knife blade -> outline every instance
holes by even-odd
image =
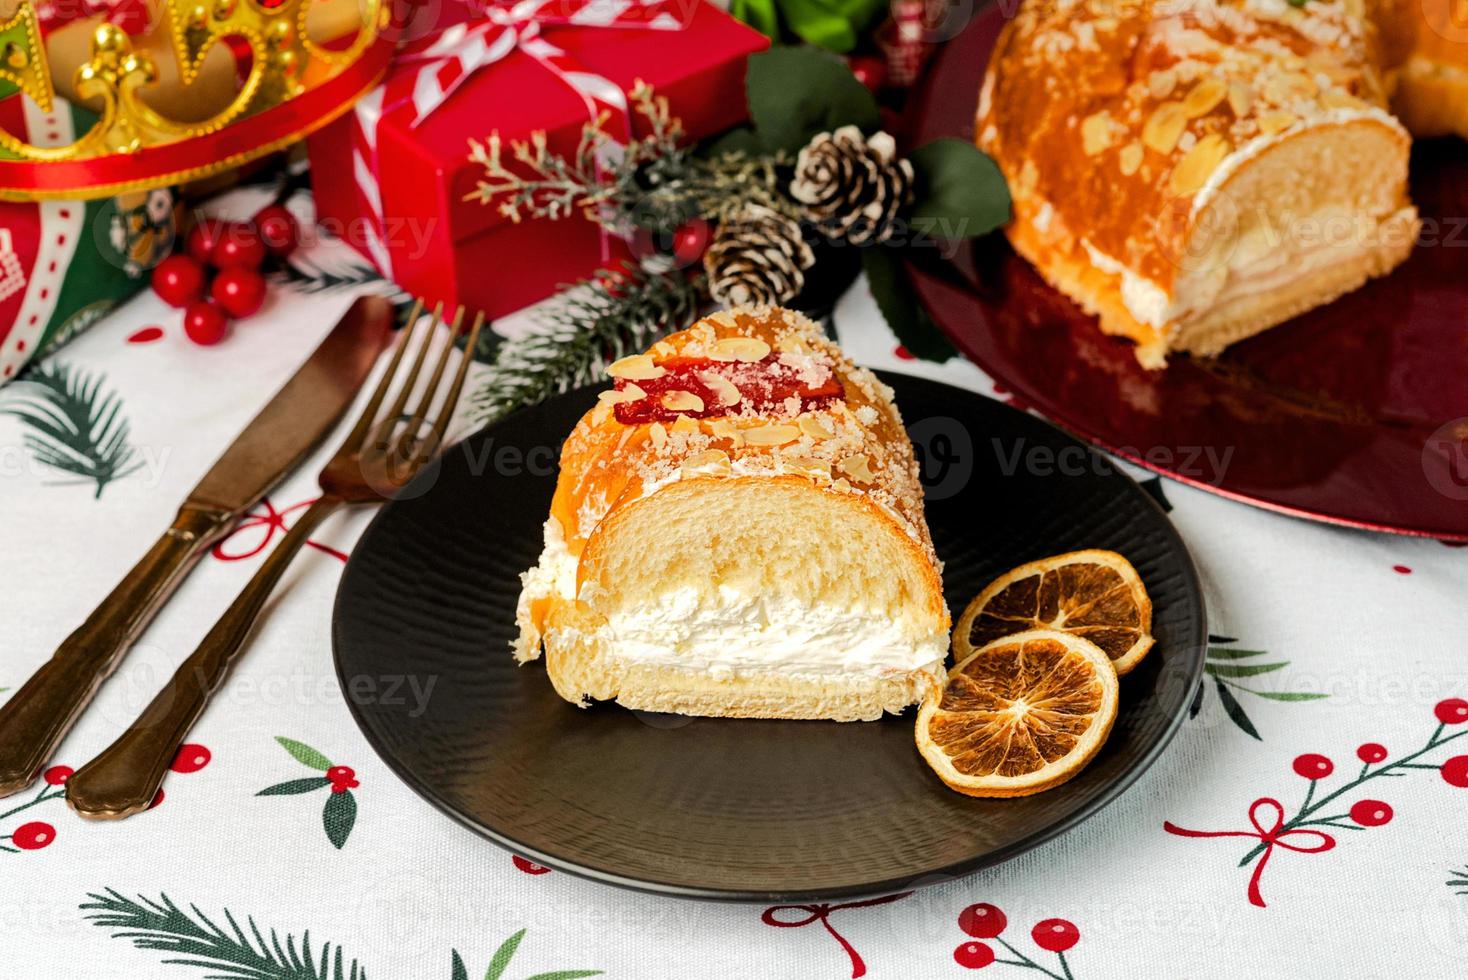
[[[392,303],[378,295],[357,299],[306,362],[242,432],[186,498],[171,526],[78,629],[66,638],[50,659],[0,708],[0,798],[30,786],[63,737],[138,636],[202,555],[333,430],[353,401],[388,338],[393,317]]]

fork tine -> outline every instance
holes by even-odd
[[[417,380],[438,325],[441,321],[443,305],[440,301],[435,307],[427,331],[406,377],[402,382],[397,395],[391,407],[383,417],[383,423],[373,447],[380,450],[386,450],[391,444],[397,421],[403,414],[406,404],[416,385]]]
[[[416,299],[408,318],[400,331],[400,336],[394,346],[394,352],[377,386],[346,441],[346,445],[352,447],[353,451],[359,450],[364,444],[381,405],[391,385],[409,340],[422,314],[423,303],[421,299]]]
[[[484,313],[480,311],[476,315],[464,347],[459,365],[447,395],[432,429],[431,439],[424,443],[433,447],[435,452],[440,445],[454,414],[477,343],[477,339],[485,319]]]
[[[432,405],[440,383],[460,332],[465,312],[464,307],[460,306],[456,313],[452,322],[449,339],[438,359],[426,388],[403,433],[403,439],[410,443],[417,439],[419,429]]]

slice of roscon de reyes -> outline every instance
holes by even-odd
[[[730,717],[869,720],[917,702],[942,681],[950,621],[923,509],[915,457],[889,390],[865,369],[857,368],[802,315],[775,308],[739,308],[716,314],[607,369],[616,384],[577,425],[566,442],[540,562],[523,576],[515,654],[523,662],[545,652],[547,671],[559,695],[574,704],[609,698],[634,709]]]

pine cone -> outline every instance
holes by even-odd
[[[804,286],[804,271],[814,263],[814,253],[804,239],[800,225],[794,220],[768,207],[750,204],[721,222],[704,256],[711,296],[724,305],[778,305],[795,297]]]
[[[814,137],[799,153],[790,190],[791,197],[805,205],[806,213],[829,237],[859,246],[886,242],[895,230],[894,218],[911,199],[915,179],[910,161],[896,158],[895,142],[889,134],[881,131],[867,140],[856,126],[850,125]]]

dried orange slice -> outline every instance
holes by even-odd
[[[1098,646],[1072,634],[1049,630],[1035,630],[1004,637],[970,654],[949,671],[945,687],[928,695],[915,722],[918,749],[935,773],[953,790],[975,797],[1016,797],[1041,792],[1069,780],[1085,766],[1105,742],[1118,712],[1118,680],[1112,662]]]
[[[1046,558],[1017,567],[990,583],[967,607],[954,629],[954,651],[958,660],[1001,637],[1033,629],[1054,629],[1082,637],[1099,646],[1110,658],[1118,675],[1125,675],[1139,663],[1153,645],[1151,601],[1135,569],[1123,556],[1111,551],[1091,549]]]

